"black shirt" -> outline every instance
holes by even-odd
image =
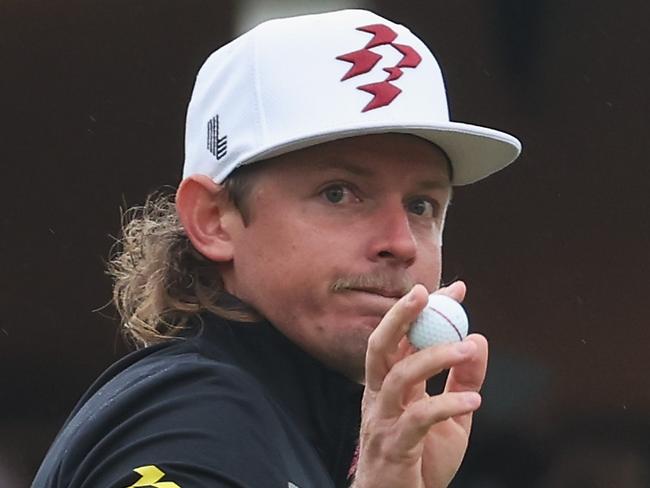
[[[324,366],[301,350],[267,322],[251,324],[230,322],[209,315],[190,337],[177,339],[130,354],[107,370],[82,398],[50,449],[33,483],[34,488],[126,488],[140,486],[166,488],[226,487],[251,488],[318,488],[345,487],[358,435],[362,387]]]

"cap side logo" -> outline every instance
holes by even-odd
[[[227,152],[227,134],[220,138],[219,133],[219,116],[217,115],[209,120],[207,126],[207,149],[219,160],[226,156]]]
[[[364,112],[388,105],[403,91],[389,82],[399,79],[403,74],[402,68],[416,68],[420,63],[422,58],[411,46],[396,43],[397,35],[390,27],[382,24],[374,24],[357,28],[357,30],[373,34],[372,38],[362,49],[338,56],[336,59],[352,63],[351,67],[342,78],[341,81],[369,72],[377,65],[382,56],[370,50],[371,48],[388,44],[401,53],[402,57],[396,66],[382,69],[389,74],[387,78],[380,82],[361,85],[356,88],[369,93],[374,97],[361,111]]]

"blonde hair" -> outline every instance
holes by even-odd
[[[259,320],[259,316],[251,309],[227,294],[216,264],[205,257],[196,250],[187,236],[177,216],[174,194],[162,191],[149,195],[143,206],[133,207],[123,213],[121,235],[113,247],[106,270],[113,280],[113,302],[120,316],[124,335],[137,347],[147,346],[174,337],[187,328],[189,322],[205,312],[210,312],[226,319],[247,322]],[[240,174],[229,178],[224,184],[224,188],[247,222],[245,198],[250,190],[250,178]]]

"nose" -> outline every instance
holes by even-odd
[[[401,202],[397,205],[386,205],[377,210],[377,214],[373,220],[370,231],[371,239],[369,249],[369,258],[373,261],[381,261],[393,263],[408,267],[415,261],[417,249],[416,240],[410,225],[409,216]]]

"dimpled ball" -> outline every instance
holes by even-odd
[[[408,338],[412,345],[418,349],[422,349],[433,345],[460,341],[466,337],[468,332],[468,318],[462,306],[456,301],[446,296],[438,294],[430,294],[427,305],[412,324],[408,334]]]

